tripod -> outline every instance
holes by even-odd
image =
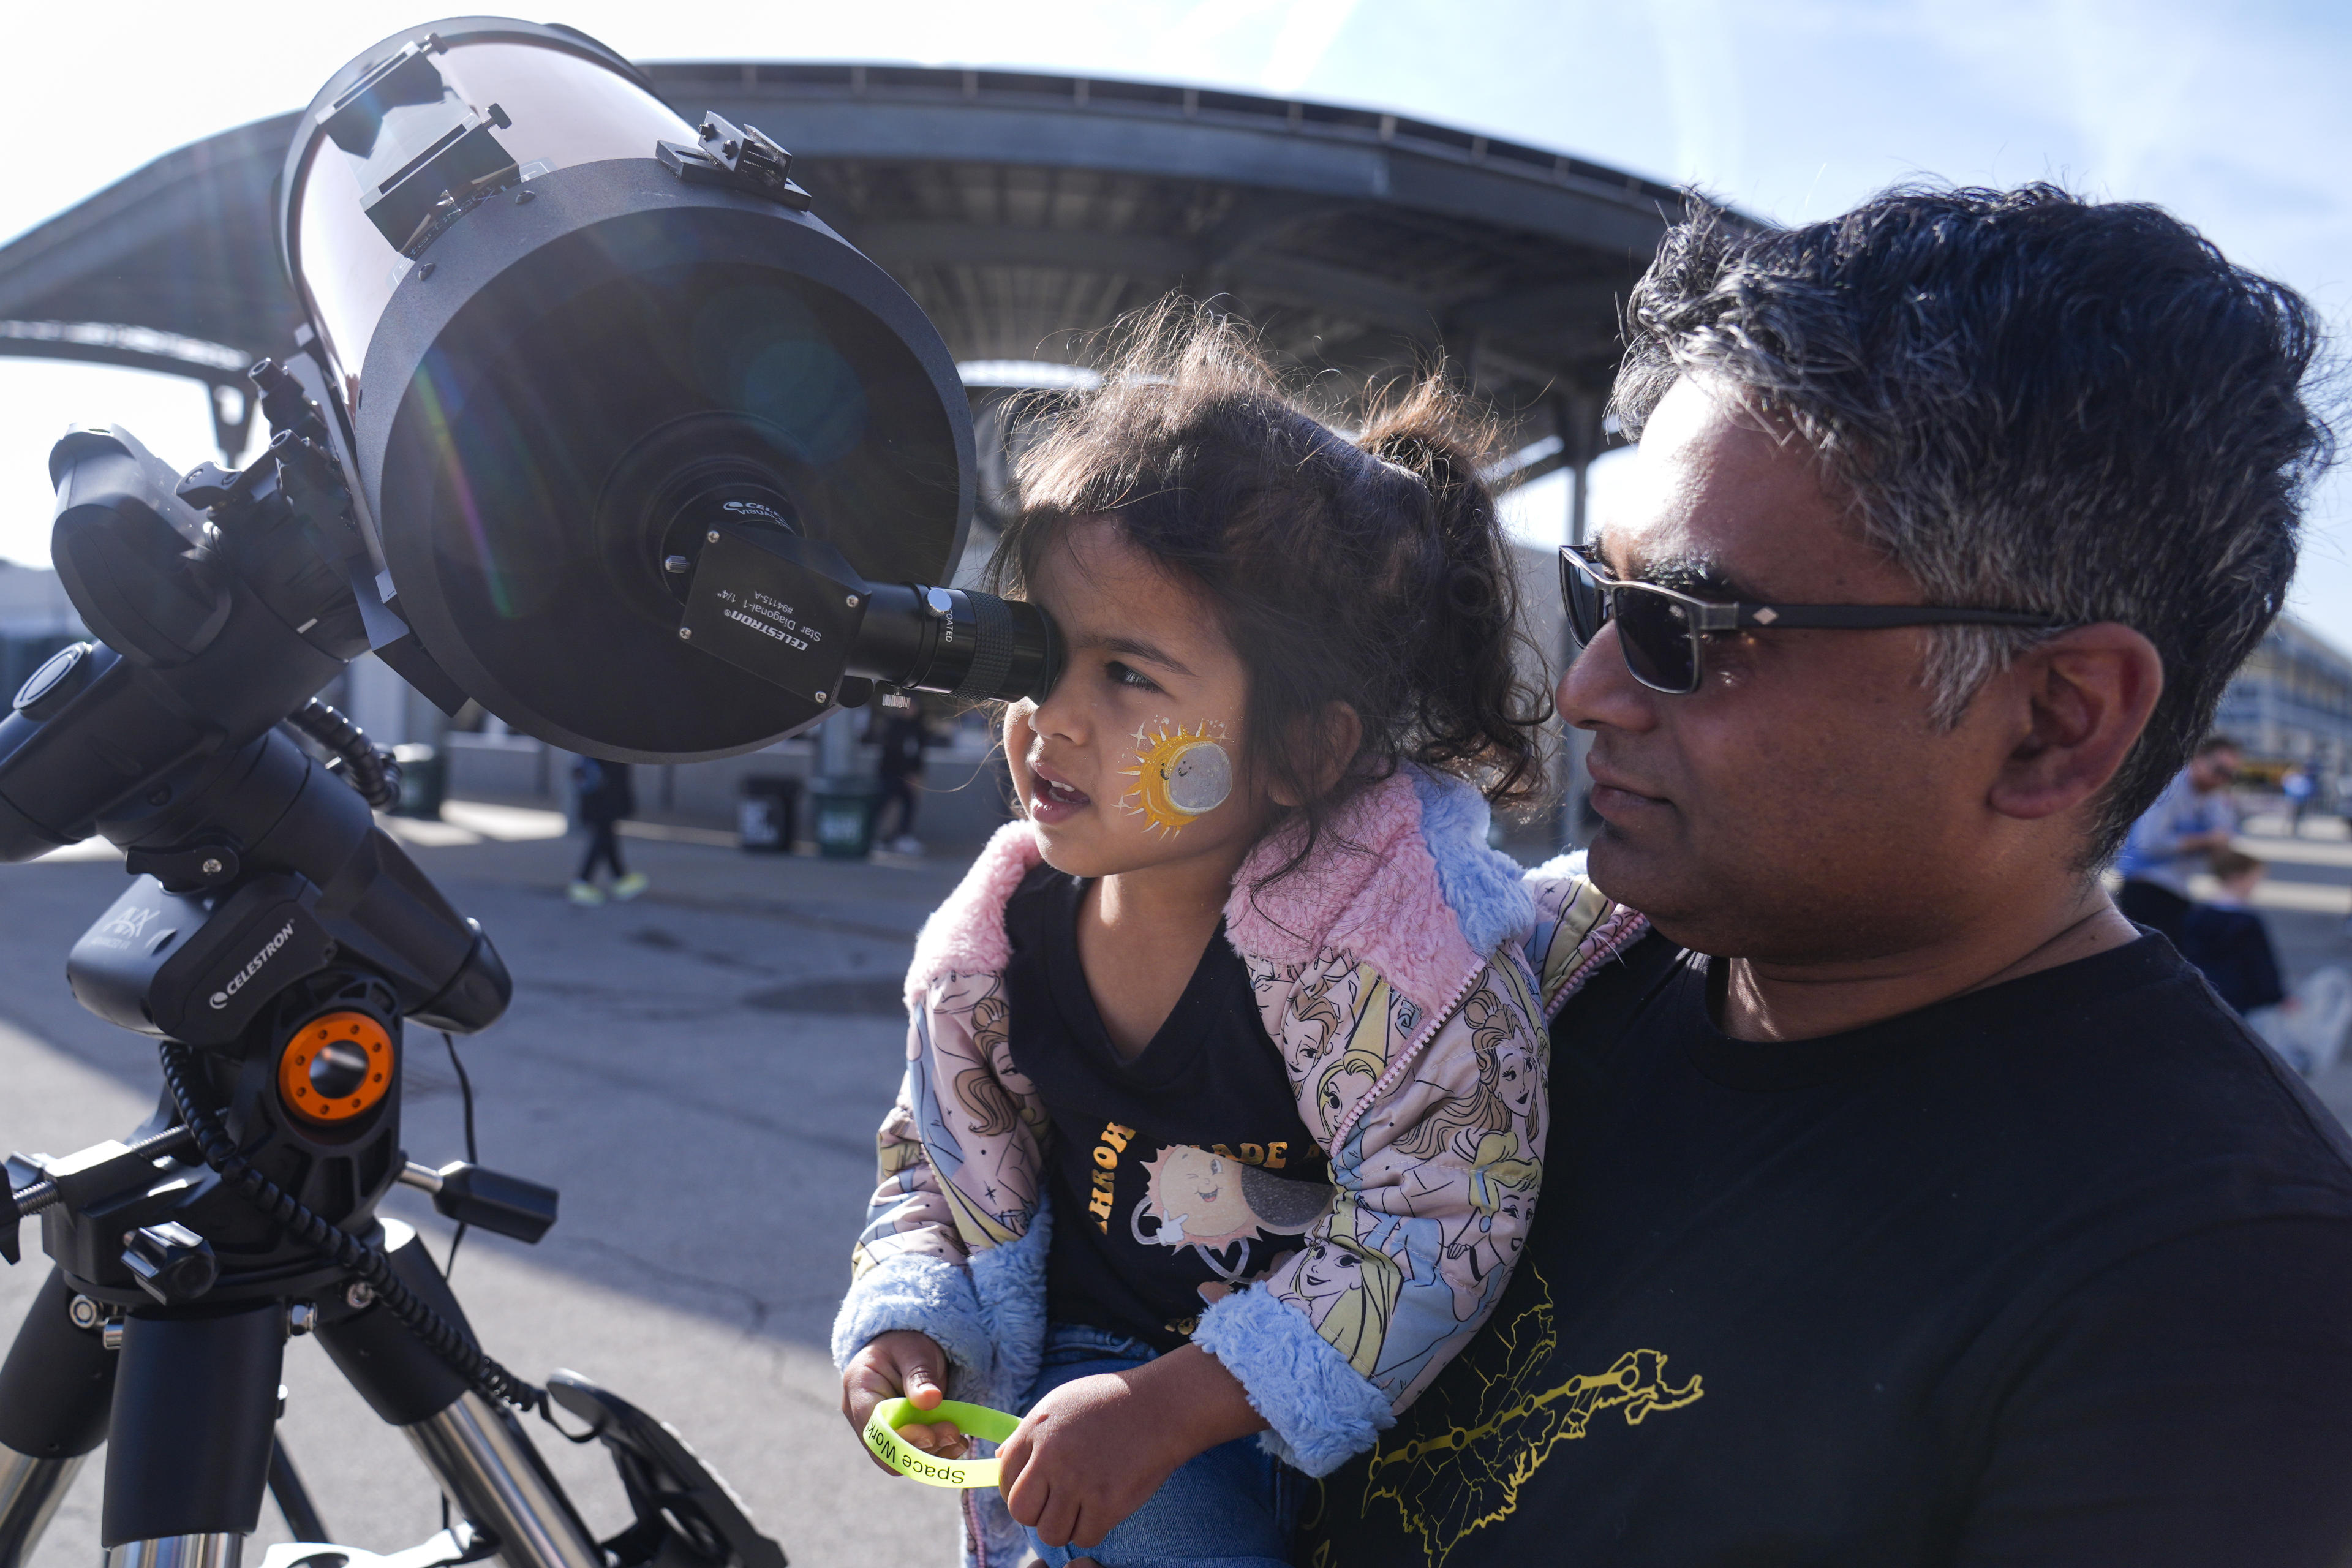
[[[435,1170],[409,1162],[400,1141],[401,1070],[410,1024],[470,1034],[503,1014],[511,984],[486,933],[453,909],[371,813],[396,798],[397,772],[334,710],[304,697],[367,643],[343,571],[351,502],[322,447],[317,405],[267,361],[255,373],[278,435],[263,458],[236,476],[205,467],[181,480],[121,432],[72,435],[51,460],[60,486],[59,567],[101,643],[74,645],[34,674],[0,726],[0,859],[96,832],[125,849],[132,883],[72,948],[67,973],[79,1002],[102,1018],[159,1038],[159,1110],[129,1138],[55,1160],[10,1156],[0,1193],[0,1256],[17,1261],[21,1220],[37,1215],[53,1267],[0,1370],[0,1568],[24,1563],[88,1454],[107,1442],[101,1539],[111,1568],[236,1568],[268,1490],[299,1536],[325,1532],[274,1432],[286,1342],[314,1335],[370,1406],[408,1437],[462,1521],[384,1563],[413,1568],[499,1557],[511,1568],[783,1568],[783,1554],[672,1432],[626,1402],[568,1373],[536,1387],[488,1357],[414,1229],[375,1213],[395,1182],[422,1187],[448,1217],[534,1242],[556,1218],[553,1190],[463,1163]],[[517,1414],[561,1408],[609,1450],[637,1522],[597,1542],[535,1450]],[[268,1568],[367,1568],[370,1553],[310,1542],[273,1550]]]
[[[503,1009],[508,984],[486,937],[445,904],[357,794],[275,731],[203,813],[212,847],[172,860],[133,851],[144,872],[77,945],[68,971],[83,1000],[103,1015],[130,1005],[129,986],[145,973],[138,1007],[159,1017],[227,1011],[281,963],[289,977],[234,1030],[191,1028],[205,1044],[164,1043],[163,1108],[131,1139],[37,1164],[12,1156],[0,1243],[14,1261],[17,1216],[38,1213],[54,1267],[0,1371],[0,1566],[24,1562],[86,1456],[109,1437],[102,1538],[115,1568],[235,1568],[268,1489],[300,1535],[323,1534],[290,1464],[273,1442],[281,1360],[289,1338],[314,1334],[372,1409],[404,1432],[467,1525],[402,1558],[409,1568],[497,1554],[513,1568],[613,1568],[639,1563],[781,1568],[782,1555],[674,1436],[621,1399],[563,1373],[542,1394],[482,1356],[457,1302],[415,1231],[373,1211],[395,1180],[425,1187],[448,1216],[532,1241],[555,1219],[554,1192],[461,1163],[436,1172],[407,1162],[399,1146],[400,1071],[408,1021],[478,1028]],[[551,1398],[611,1448],[639,1523],[604,1545],[591,1536],[514,1415]],[[303,719],[356,752],[365,742],[315,703]],[[400,978],[419,990],[456,952],[455,971],[432,996],[404,1005]],[[230,826],[275,816],[269,831],[233,837]],[[145,966],[169,952],[196,964]]]

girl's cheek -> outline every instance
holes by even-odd
[[[1010,763],[1018,771],[1026,772],[1026,756],[1034,737],[1032,720],[1034,712],[1034,704],[1025,700],[1007,707],[1003,720],[1002,739]]]

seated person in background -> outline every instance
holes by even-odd
[[[2161,932],[2179,946],[2190,905],[2189,880],[2207,855],[2229,848],[2237,826],[2229,787],[2242,758],[2235,741],[2217,733],[2203,739],[2189,762],[2132,826],[2116,866],[2124,881],[2115,901],[2122,915],[2137,924]]]
[[[2184,920],[2179,947],[2182,956],[2202,972],[2222,1000],[2241,1015],[2280,1003],[2285,997],[2268,930],[2262,917],[2250,907],[2252,894],[2267,870],[2266,864],[2238,850],[2226,849],[2210,856],[2210,870],[2222,886],[2221,897],[2192,907]]]

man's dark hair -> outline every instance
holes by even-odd
[[[2280,611],[2295,564],[2301,501],[2333,454],[2330,434],[2305,386],[2321,342],[2313,310],[2294,290],[2234,267],[2194,230],[2150,205],[2086,203],[2046,184],[2014,190],[1897,188],[1824,224],[1757,233],[1708,211],[1671,231],[1627,307],[1628,355],[1616,382],[1615,411],[1632,437],[1683,374],[1720,382],[1813,448],[1832,484],[1852,497],[1864,532],[1913,575],[1927,602],[2038,613],[2070,625],[2118,621],[2147,636],[2163,659],[2164,690],[2145,732],[2104,795],[2085,864],[2104,863],[2207,731],[2224,686]],[[1937,629],[1924,675],[1939,722],[1956,724],[1986,679],[2049,632],[1952,626]]]

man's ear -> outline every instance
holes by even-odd
[[[2024,821],[2044,818],[2080,807],[2099,795],[2124,763],[2142,733],[2163,689],[2162,658],[2144,634],[2111,621],[2076,628],[2033,647],[1995,679],[2005,690],[2019,736],[1995,780],[1988,802],[2000,814]]]
[[[1314,768],[1304,782],[1318,798],[1334,787],[1354,759],[1362,736],[1361,720],[1351,705],[1339,701],[1328,702],[1317,720],[1301,720],[1293,754],[1314,758]],[[1268,784],[1268,795],[1282,808],[1294,809],[1305,804],[1307,798],[1277,778]]]

